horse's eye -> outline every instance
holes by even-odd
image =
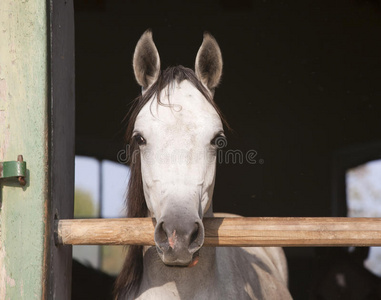
[[[211,140],[210,144],[217,147],[218,148],[223,148],[227,146],[227,141],[226,137],[222,134],[218,134]]]
[[[145,141],[144,137],[139,134],[138,134],[134,136],[134,138],[138,145],[145,145],[146,143],[146,139]]]

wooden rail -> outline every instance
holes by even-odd
[[[241,217],[237,218],[204,218],[203,222],[205,227],[205,239],[204,246],[273,246],[292,247],[331,246],[381,246],[381,218],[266,218]],[[124,219],[90,219],[58,220],[56,226],[56,240],[58,244],[85,245],[154,245],[154,232],[155,220],[150,218]]]

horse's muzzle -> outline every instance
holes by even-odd
[[[172,217],[170,218],[162,218],[156,225],[154,237],[158,253],[164,263],[164,264],[172,266],[187,266],[191,264],[195,253],[202,247],[204,240],[204,228],[201,219],[190,220]]]

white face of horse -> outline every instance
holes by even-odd
[[[221,119],[213,107],[195,87],[189,81],[184,81],[179,84],[175,83],[169,89],[169,95],[162,95],[161,101],[164,105],[158,104],[156,98],[151,99],[143,108],[137,117],[133,133],[136,140],[141,143],[140,147],[142,176],[144,184],[144,189],[147,205],[153,216],[160,220],[167,214],[179,214],[181,218],[190,214],[194,217],[201,218],[210,205],[214,185],[216,158],[216,147],[211,141],[217,136],[223,134],[223,129]]]
[[[181,82],[172,81],[160,94],[160,105],[154,95],[139,113],[136,119],[133,135],[140,147],[142,177],[145,199],[152,216],[156,218],[155,239],[158,252],[164,263],[168,265],[187,266],[192,264],[194,254],[201,248],[204,240],[204,230],[202,222],[202,218],[211,205],[215,176],[217,149],[215,143],[216,139],[223,136],[223,126],[219,115],[213,106],[195,86],[188,79]],[[158,79],[160,67],[160,60],[150,32],[145,32],[137,44],[134,56],[134,68],[136,79],[143,89],[143,93]],[[214,38],[209,35],[205,35],[196,59],[196,76],[210,93],[218,83],[221,75],[222,67],[222,60],[220,50]]]

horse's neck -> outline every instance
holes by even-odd
[[[209,209],[205,212],[204,217],[212,217],[214,216],[213,211],[213,207],[211,202]]]

